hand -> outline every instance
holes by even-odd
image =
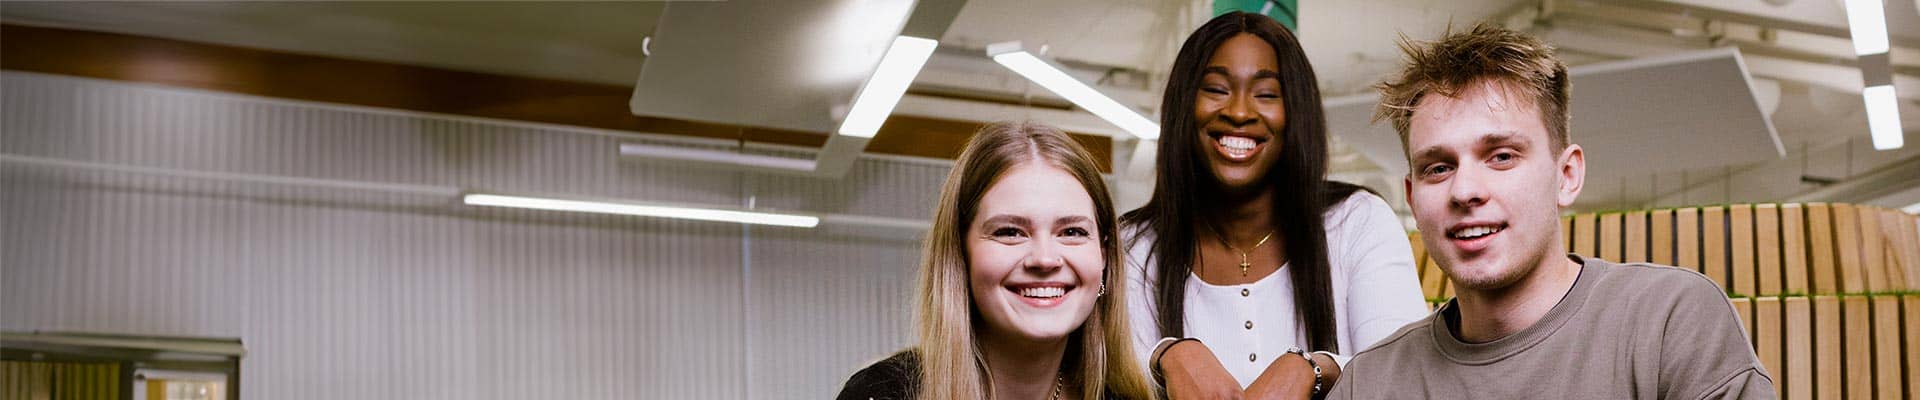
[[[1288,353],[1268,366],[1246,391],[1248,399],[1273,399],[1302,400],[1311,399],[1313,394],[1314,376],[1312,368],[1304,358]],[[1308,353],[1322,370],[1320,394],[1328,393],[1340,374],[1338,363],[1324,354]]]
[[[1243,393],[1238,383],[1205,345],[1197,341],[1182,341],[1174,344],[1161,355],[1159,364],[1169,398],[1176,400],[1201,399],[1243,399]]]

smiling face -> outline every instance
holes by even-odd
[[[1406,182],[1408,199],[1428,250],[1455,283],[1464,289],[1488,291],[1509,287],[1530,275],[1538,266],[1562,259],[1566,251],[1557,222],[1560,210],[1572,204],[1580,191],[1584,175],[1584,156],[1579,146],[1570,144],[1564,149],[1554,150],[1537,106],[1505,94],[1500,85],[1484,80],[1468,84],[1452,97],[1431,93],[1419,99],[1411,117],[1408,140],[1410,174]]]
[[[1260,186],[1269,170],[1280,157],[1281,135],[1286,123],[1277,56],[1269,43],[1252,34],[1242,33],[1228,39],[1217,48],[1206,65],[1194,104],[1195,121],[1200,130],[1200,146],[1213,177],[1229,192],[1243,192]]]
[[[968,228],[965,239],[969,271],[969,289],[984,323],[984,337],[1033,341],[1061,340],[1083,324],[1094,308],[1099,293],[1105,260],[1093,200],[1077,179],[1066,170],[1044,163],[1027,161],[1010,169],[987,189]]]

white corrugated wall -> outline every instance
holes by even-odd
[[[249,353],[243,361],[241,395],[247,399],[818,398],[831,396],[851,371],[907,344],[918,232],[839,226],[804,229],[468,207],[447,196],[153,175],[0,162],[0,331],[48,330],[242,338]],[[618,142],[680,139],[613,136],[605,132],[304,103],[126,83],[7,71],[0,78],[0,155],[195,171],[742,206],[925,220],[947,168],[944,163],[868,157],[843,179],[821,180],[731,172],[618,159]]]

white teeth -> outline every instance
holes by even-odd
[[[1030,287],[1019,290],[1019,294],[1025,297],[1044,298],[1051,298],[1063,296],[1066,292],[1065,288],[1059,287]]]
[[[1481,226],[1479,227],[1473,227],[1460,230],[1454,233],[1452,237],[1463,239],[1470,239],[1488,235],[1500,231],[1497,228],[1488,226]]]
[[[1250,138],[1234,136],[1223,136],[1217,141],[1223,146],[1230,150],[1245,151],[1250,151],[1257,145],[1256,141]]]

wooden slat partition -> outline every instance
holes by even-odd
[[[1777,295],[1783,292],[1782,282],[1784,278],[1781,261],[1783,252],[1781,246],[1781,230],[1779,220],[1780,216],[1778,206],[1771,204],[1755,205],[1753,231],[1755,239],[1757,283],[1758,287],[1754,293],[1761,295]]]
[[[1814,388],[1818,399],[1840,399],[1845,385],[1842,360],[1843,355],[1841,330],[1842,322],[1841,303],[1839,297],[1829,296],[1814,297],[1814,317],[1817,322],[1814,326],[1815,344],[1815,360],[1816,368]]]
[[[1702,227],[1701,251],[1703,260],[1701,266],[1701,272],[1725,290],[1730,289],[1727,275],[1726,226],[1726,211],[1724,207],[1715,206],[1704,209],[1701,215]]]
[[[1664,265],[1678,265],[1674,260],[1674,244],[1675,235],[1673,219],[1674,215],[1672,210],[1656,210],[1650,215],[1651,262]]]
[[[1821,294],[1831,294],[1838,293],[1840,289],[1837,272],[1833,243],[1832,216],[1829,205],[1822,203],[1813,203],[1807,205],[1809,257],[1811,264],[1810,274],[1813,287],[1812,293]]]
[[[1859,249],[1866,290],[1878,292],[1894,289],[1887,280],[1884,246],[1885,237],[1881,231],[1877,207],[1865,206],[1856,206],[1860,228]]]
[[[1571,249],[1574,253],[1586,256],[1598,257],[1596,237],[1598,233],[1598,217],[1594,214],[1579,214],[1574,217],[1573,226],[1574,235],[1572,239],[1573,243]]]
[[[1783,398],[1808,399],[1813,397],[1814,338],[1812,328],[1812,309],[1807,297],[1789,297],[1783,299],[1785,320],[1784,344],[1785,350],[1785,369],[1772,376],[1777,380],[1783,381],[1785,390],[1779,392]]]
[[[1872,385],[1873,373],[1872,346],[1874,342],[1872,336],[1872,316],[1868,298],[1859,296],[1843,296],[1842,301],[1844,341],[1843,345],[1846,398],[1869,399],[1875,391]]]
[[[1888,212],[1898,221],[1892,225],[1899,231],[1899,254],[1898,258],[1906,287],[1913,290],[1920,290],[1920,220],[1916,220],[1913,216],[1895,211]],[[1914,396],[1920,396],[1920,391],[1915,391]],[[1920,369],[1919,365],[1914,369]]]
[[[1808,275],[1808,263],[1806,253],[1807,244],[1805,230],[1805,208],[1798,204],[1785,204],[1780,206],[1781,226],[1781,243],[1783,256],[1782,265],[1784,276],[1784,290],[1789,293],[1805,294],[1812,293]]]
[[[1864,271],[1861,262],[1858,215],[1852,204],[1831,204],[1834,217],[1835,253],[1837,254],[1840,289],[1845,293],[1858,293],[1867,289],[1864,279]]]
[[[1677,210],[1676,215],[1676,234],[1677,242],[1675,251],[1676,259],[1675,266],[1696,271],[1700,271],[1701,247],[1699,229],[1699,210],[1691,208]]]
[[[1599,257],[1612,262],[1624,262],[1622,219],[1623,215],[1619,213],[1611,213],[1598,215],[1599,222],[1599,232],[1597,236],[1599,249]]]
[[[1901,242],[1907,239],[1901,226],[1903,222],[1901,211],[1874,207],[1872,217],[1877,219],[1878,244],[1883,247],[1880,251],[1884,275],[1883,282],[1887,290],[1911,290],[1917,287],[1909,284],[1908,268],[1903,255],[1907,247],[1920,244],[1912,242]]]
[[[1877,398],[1886,399],[1903,398],[1901,337],[1900,306],[1899,298],[1891,296],[1876,296],[1871,299],[1872,304],[1874,348],[1873,355],[1876,394]]]
[[[1753,326],[1749,338],[1754,341],[1755,350],[1769,376],[1773,378],[1774,393],[1784,393],[1783,381],[1784,361],[1782,339],[1782,309],[1780,299],[1773,296],[1753,299]]]
[[[1646,262],[1650,260],[1648,249],[1649,240],[1648,231],[1648,222],[1649,213],[1645,211],[1635,211],[1624,214],[1624,249],[1625,253],[1620,261],[1627,262]]]
[[[1749,296],[1758,294],[1757,283],[1755,237],[1752,206],[1743,204],[1728,207],[1729,220],[1728,239],[1731,245],[1729,268],[1729,291]]]
[[[1909,294],[1903,297],[1904,309],[1904,318],[1906,322],[1903,326],[1906,346],[1905,350],[1906,370],[1907,393],[1920,398],[1920,295]]]
[[[1909,214],[1878,207],[1842,204],[1810,203],[1715,206],[1652,211],[1570,215],[1560,219],[1575,254],[1623,262],[1650,262],[1698,271],[1733,294],[1756,297],[1788,295],[1851,295],[1920,290],[1920,225],[1920,220]],[[1438,269],[1422,261],[1420,277],[1423,291],[1435,298],[1449,297],[1453,289],[1443,275],[1430,275],[1425,272]]]

